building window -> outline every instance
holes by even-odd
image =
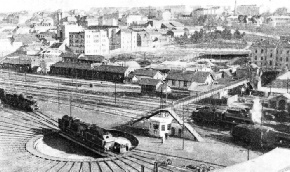
[[[153,124],[153,129],[157,130],[158,128],[159,130],[159,125],[157,124]]]
[[[263,51],[265,50],[261,49],[261,53],[265,52]]]
[[[263,57],[261,57],[261,60],[263,60]]]
[[[272,61],[270,59],[269,64],[271,67],[272,65]]]
[[[288,49],[287,54],[289,54],[289,50]]]
[[[184,87],[187,87],[188,83],[187,85],[187,81],[184,81]]]
[[[161,125],[161,131],[165,131],[165,125]]]
[[[270,56],[272,59],[273,54],[271,52]]]
[[[167,124],[167,130],[171,130],[171,124]]]
[[[255,60],[257,60],[257,56],[255,56]]]
[[[172,85],[175,86],[176,85],[176,81],[174,80],[172,80]]]

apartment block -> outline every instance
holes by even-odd
[[[69,35],[69,46],[72,51],[76,54],[80,54],[85,53],[85,33],[84,31],[82,32],[70,32]]]
[[[137,32],[131,31],[133,30],[126,29],[122,29],[121,31],[120,29],[121,35],[121,50],[130,51],[136,50],[137,46]]]
[[[103,30],[85,30],[85,55],[104,55],[109,53],[109,40],[107,31]]]
[[[271,41],[264,41],[266,40],[255,43],[251,46],[251,52],[252,50],[251,57],[251,61],[261,67],[265,69],[281,69],[284,67],[290,67],[290,44],[289,44],[285,42],[280,42],[280,41],[275,43]]]

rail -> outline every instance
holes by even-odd
[[[220,87],[215,88],[206,92],[201,93],[199,96],[189,96],[182,99],[178,100],[172,104],[170,104],[162,108],[163,109],[157,108],[152,110],[148,112],[143,116],[130,122],[130,126],[131,125],[144,119],[148,119],[153,116],[157,114],[162,111],[168,111],[175,120],[181,125],[183,125],[183,120],[174,112],[174,108],[185,103],[191,103],[200,100],[204,98],[209,97],[215,93],[222,91],[222,90],[232,88],[236,86],[236,85],[240,85],[248,82],[247,79],[241,79],[236,81],[235,81]],[[196,141],[203,141],[202,137],[196,132],[190,124],[186,123],[184,123],[184,127],[198,140]]]

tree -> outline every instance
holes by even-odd
[[[274,13],[274,15],[281,15],[279,16],[283,15],[287,15],[287,8],[285,7],[280,7],[282,8],[277,8]]]
[[[224,39],[230,40],[232,37],[231,30],[225,28],[222,32],[221,35],[223,40]]]
[[[235,40],[236,39],[241,39],[242,36],[239,30],[237,29],[236,29],[233,36]]]

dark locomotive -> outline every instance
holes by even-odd
[[[235,109],[231,108],[226,110],[223,110],[211,107],[205,107],[197,109],[197,111],[192,112],[192,119],[197,123],[205,123],[217,125],[224,126],[232,127],[239,124],[251,124],[253,123],[250,116],[249,110],[243,109]]]
[[[115,140],[113,136],[110,131],[99,127],[94,124],[90,124],[83,122],[76,118],[70,117],[68,115],[64,115],[61,119],[58,120],[59,126],[61,133],[89,147],[93,150],[98,152],[99,153],[105,153],[109,152],[118,153],[123,153],[127,152],[130,148],[130,145],[126,144],[121,144],[115,141]]]
[[[290,134],[288,133],[281,132],[276,130],[271,127],[261,125],[257,124],[253,125],[254,124],[241,124],[236,126],[235,126],[231,132],[234,141],[242,141],[242,142],[255,147],[271,148],[280,147],[285,147],[289,148],[290,146]]]
[[[19,94],[5,91],[4,89],[0,88],[0,99],[2,104],[12,106],[10,107],[16,108],[21,110],[30,111],[38,110],[37,102],[34,100],[32,96],[24,96],[23,94]]]

